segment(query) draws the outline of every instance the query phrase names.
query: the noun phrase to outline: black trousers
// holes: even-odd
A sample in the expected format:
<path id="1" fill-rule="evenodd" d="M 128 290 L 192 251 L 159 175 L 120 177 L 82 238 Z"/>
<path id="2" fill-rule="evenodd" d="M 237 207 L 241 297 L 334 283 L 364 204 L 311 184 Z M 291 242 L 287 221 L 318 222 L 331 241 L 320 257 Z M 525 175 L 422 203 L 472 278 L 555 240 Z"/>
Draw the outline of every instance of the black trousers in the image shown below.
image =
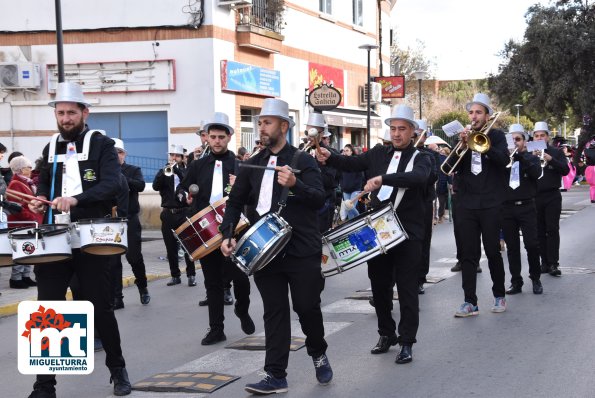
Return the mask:
<path id="1" fill-rule="evenodd" d="M 263 300 L 266 349 L 264 370 L 277 378 L 287 377 L 286 369 L 288 364 L 290 340 L 291 336 L 290 311 L 288 292 L 290 292 L 294 311 L 297 313 L 301 328 L 306 337 L 306 345 L 308 356 L 317 357 L 325 353 L 327 348 L 327 343 L 324 338 L 324 330 L 322 314 L 320 306 L 320 293 L 322 289 L 323 279 L 321 272 L 321 266 L 320 253 L 313 256 L 300 258 L 289 255 L 279 255 L 275 258 L 264 268 L 254 274 L 255 282 Z"/>
<path id="2" fill-rule="evenodd" d="M 34 272 L 36 276 L 38 293 L 38 300 L 65 300 L 67 289 L 74 276 L 78 282 L 78 287 L 73 287 L 73 295 L 77 299 L 90 301 L 94 307 L 95 326 L 101 338 L 106 354 L 105 364 L 108 368 L 125 367 L 125 361 L 122 355 L 121 344 L 118 324 L 112 308 L 113 296 L 112 285 L 110 279 L 110 262 L 106 260 L 106 256 L 99 256 L 82 253 L 79 249 L 73 249 L 73 258 L 65 262 L 39 265 L 34 267 Z M 35 387 L 52 391 L 56 383 L 54 375 L 38 375 Z"/>
<path id="3" fill-rule="evenodd" d="M 248 313 L 250 301 L 250 283 L 247 275 L 243 272 L 230 260 L 225 258 L 219 249 L 218 249 L 200 259 L 205 280 L 205 284 L 208 300 L 209 322 L 211 330 L 224 330 L 224 311 L 223 290 L 229 280 L 233 280 L 233 284 L 236 301 L 235 306 L 237 313 L 241 315 Z"/>
<path id="4" fill-rule="evenodd" d="M 419 297 L 417 289 L 417 277 L 419 273 L 419 266 L 422 243 L 418 241 L 406 240 L 391 249 L 387 253 L 373 258 L 368 261 L 368 274 L 371 284 L 378 324 L 378 333 L 382 336 L 391 336 L 397 331 L 397 327 L 391 313 L 393 306 L 393 279 L 396 283 L 399 298 L 400 320 L 398 325 L 398 339 L 401 344 L 412 344 L 416 342 L 416 336 L 419 324 Z"/>
<path id="5" fill-rule="evenodd" d="M 448 200 L 448 193 L 446 192 L 437 195 L 438 201 L 438 217 L 440 218 L 444 216 Z"/>
<path id="6" fill-rule="evenodd" d="M 521 275 L 521 258 L 519 228 L 522 232 L 524 246 L 527 253 L 530 279 L 535 280 L 540 280 L 539 245 L 537 234 L 536 209 L 534 201 L 520 205 L 508 204 L 503 204 L 502 227 L 507 248 L 507 254 L 512 285 L 523 285 L 523 279 Z"/>
<path id="7" fill-rule="evenodd" d="M 424 203 L 424 212 L 423 216 L 424 230 L 424 234 L 422 243 L 421 254 L 421 258 L 420 262 L 418 284 L 422 284 L 427 282 L 426 277 L 429 272 L 430 262 L 430 255 L 431 243 L 433 227 L 433 201 Z"/>
<path id="8" fill-rule="evenodd" d="M 165 246 L 171 274 L 172 277 L 180 277 L 181 273 L 179 266 L 178 255 L 178 242 L 172 231 L 178 228 L 183 223 L 186 221 L 186 212 L 173 213 L 168 209 L 163 209 L 161 213 L 160 218 L 162 223 L 161 228 L 163 238 Z M 184 256 L 186 264 L 186 272 L 187 276 L 195 276 L 195 264 L 186 252 Z"/>
<path id="9" fill-rule="evenodd" d="M 550 266 L 554 265 L 559 266 L 559 257 L 560 239 L 559 228 L 560 216 L 562 208 L 562 198 L 561 193 L 557 190 L 538 193 L 536 198 L 537 220 L 537 227 L 540 250 L 540 255 L 542 264 Z"/>
<path id="10" fill-rule="evenodd" d="M 450 215 L 453 221 L 453 227 L 456 249 L 456 257 L 458 261 L 461 261 L 460 253 L 462 253 L 460 231 L 461 227 L 458 223 L 457 204 L 457 196 L 454 192 L 451 196 L 451 204 Z"/>
<path id="11" fill-rule="evenodd" d="M 324 209 L 320 211 L 318 218 L 319 230 L 321 233 L 325 233 L 327 230 L 331 229 L 334 216 L 335 208 L 334 199 L 327 198 Z"/>
<path id="12" fill-rule="evenodd" d="M 483 241 L 484 250 L 488 260 L 488 264 L 493 285 L 492 290 L 494 297 L 505 297 L 505 274 L 503 260 L 500 251 L 500 228 L 501 206 L 485 209 L 466 209 L 462 207 L 462 203 L 458 203 L 457 216 L 460 229 L 461 249 L 462 283 L 466 302 L 477 305 L 476 287 L 477 271 L 477 266 L 481 257 L 481 241 Z"/>
<path id="13" fill-rule="evenodd" d="M 147 287 L 147 282 L 146 269 L 142 252 L 142 239 L 141 235 L 142 229 L 138 214 L 128 215 L 128 227 L 127 232 L 128 246 L 126 255 L 126 259 L 130 265 L 135 277 L 135 283 L 139 289 Z M 122 275 L 123 271 L 121 256 L 114 256 L 113 275 L 115 297 L 123 297 Z"/>

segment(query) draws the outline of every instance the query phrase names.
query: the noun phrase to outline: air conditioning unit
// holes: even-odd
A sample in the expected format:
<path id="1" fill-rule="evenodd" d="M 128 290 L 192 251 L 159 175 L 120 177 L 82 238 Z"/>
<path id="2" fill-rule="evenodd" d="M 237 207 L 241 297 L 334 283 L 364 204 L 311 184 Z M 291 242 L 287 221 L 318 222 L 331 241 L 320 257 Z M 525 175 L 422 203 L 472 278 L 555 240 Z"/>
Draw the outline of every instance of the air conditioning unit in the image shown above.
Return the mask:
<path id="1" fill-rule="evenodd" d="M 372 82 L 370 84 L 371 89 L 370 92 L 370 104 L 379 104 L 382 100 L 382 86 L 380 83 Z M 360 106 L 367 106 L 367 84 L 364 85 L 359 87 L 359 92 Z"/>
<path id="2" fill-rule="evenodd" d="M 252 0 L 218 0 L 218 6 L 229 6 L 240 7 L 244 7 L 252 5 Z"/>
<path id="3" fill-rule="evenodd" d="M 31 63 L 16 63 L 2 62 L 0 65 L 0 88 L 9 89 L 39 89 L 41 81 L 40 66 L 39 64 Z"/>

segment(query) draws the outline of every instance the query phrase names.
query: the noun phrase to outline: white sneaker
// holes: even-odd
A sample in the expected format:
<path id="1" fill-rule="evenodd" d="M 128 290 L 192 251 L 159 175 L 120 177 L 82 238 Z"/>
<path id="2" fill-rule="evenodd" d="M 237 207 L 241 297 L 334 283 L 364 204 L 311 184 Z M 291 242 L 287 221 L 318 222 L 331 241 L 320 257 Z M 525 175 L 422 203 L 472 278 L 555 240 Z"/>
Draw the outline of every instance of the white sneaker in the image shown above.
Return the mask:
<path id="1" fill-rule="evenodd" d="M 503 297 L 496 297 L 495 300 L 494 305 L 491 309 L 492 312 L 497 313 L 501 313 L 506 311 L 506 299 Z"/>

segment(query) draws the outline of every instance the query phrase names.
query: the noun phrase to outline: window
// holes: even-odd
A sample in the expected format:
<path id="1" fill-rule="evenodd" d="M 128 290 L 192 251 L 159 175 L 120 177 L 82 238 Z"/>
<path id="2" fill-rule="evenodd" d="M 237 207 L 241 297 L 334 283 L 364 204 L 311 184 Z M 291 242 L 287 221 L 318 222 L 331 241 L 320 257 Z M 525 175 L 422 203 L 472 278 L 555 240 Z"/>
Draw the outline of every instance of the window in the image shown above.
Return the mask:
<path id="1" fill-rule="evenodd" d="M 353 24 L 359 26 L 363 26 L 363 0 L 353 0 Z"/>
<path id="2" fill-rule="evenodd" d="M 332 14 L 332 0 L 319 0 L 319 11 L 327 14 Z"/>
<path id="3" fill-rule="evenodd" d="M 241 120 L 240 118 L 241 138 L 241 146 L 245 147 L 251 153 L 255 145 L 255 142 L 258 136 L 256 120 L 254 118 L 255 115 L 258 114 L 257 109 L 247 108 L 241 107 L 240 112 Z"/>

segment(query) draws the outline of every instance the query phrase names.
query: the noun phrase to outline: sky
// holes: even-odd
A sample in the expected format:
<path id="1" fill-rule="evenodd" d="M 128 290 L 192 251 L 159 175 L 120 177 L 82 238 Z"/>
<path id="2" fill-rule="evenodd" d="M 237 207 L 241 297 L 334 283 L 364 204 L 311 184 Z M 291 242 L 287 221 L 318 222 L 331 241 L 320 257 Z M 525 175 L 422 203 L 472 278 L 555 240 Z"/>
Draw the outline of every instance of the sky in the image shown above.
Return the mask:
<path id="1" fill-rule="evenodd" d="M 392 11 L 391 20 L 397 42 L 400 47 L 416 49 L 418 39 L 425 44 L 424 55 L 434 63 L 435 78 L 442 80 L 451 80 L 485 78 L 489 73 L 498 73 L 498 65 L 503 61 L 497 54 L 502 51 L 506 42 L 511 39 L 518 41 L 522 40 L 526 26 L 524 15 L 530 6 L 537 3 L 548 6 L 549 0 L 501 0 L 497 1 L 481 0 L 398 0 Z"/>

